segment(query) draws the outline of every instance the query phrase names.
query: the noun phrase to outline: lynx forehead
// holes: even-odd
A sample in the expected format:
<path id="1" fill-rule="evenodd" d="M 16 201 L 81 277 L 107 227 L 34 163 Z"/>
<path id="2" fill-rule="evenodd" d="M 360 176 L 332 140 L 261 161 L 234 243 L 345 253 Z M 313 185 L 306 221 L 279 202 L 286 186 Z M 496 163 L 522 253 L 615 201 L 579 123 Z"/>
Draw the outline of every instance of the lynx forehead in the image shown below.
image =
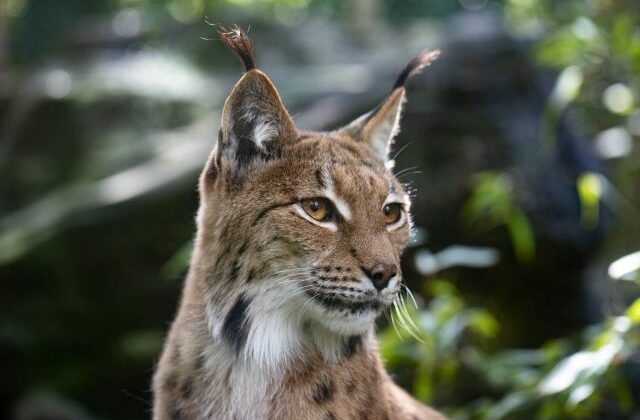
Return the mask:
<path id="1" fill-rule="evenodd" d="M 221 31 L 221 37 L 242 60 L 246 71 L 225 101 L 217 142 L 200 179 L 200 203 L 196 244 L 179 311 L 171 329 L 154 380 L 154 418 L 200 418 L 292 418 L 432 418 L 438 414 L 418 404 L 391 382 L 379 361 L 373 331 L 375 319 L 396 299 L 401 286 L 400 258 L 411 226 L 409 197 L 391 171 L 394 166 L 387 155 L 398 128 L 406 79 L 436 58 L 437 53 L 422 53 L 404 68 L 388 97 L 375 109 L 339 130 L 323 132 L 298 131 L 269 78 L 256 68 L 249 38 L 237 27 Z"/>

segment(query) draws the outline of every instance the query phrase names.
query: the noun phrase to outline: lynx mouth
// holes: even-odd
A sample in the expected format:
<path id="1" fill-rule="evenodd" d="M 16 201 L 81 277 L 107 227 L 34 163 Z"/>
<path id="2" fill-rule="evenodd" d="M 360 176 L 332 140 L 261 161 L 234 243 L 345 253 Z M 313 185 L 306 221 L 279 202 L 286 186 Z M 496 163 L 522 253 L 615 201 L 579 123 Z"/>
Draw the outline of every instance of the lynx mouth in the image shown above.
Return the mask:
<path id="1" fill-rule="evenodd" d="M 333 294 L 325 293 L 320 294 L 308 292 L 308 295 L 315 301 L 319 303 L 326 308 L 338 310 L 348 310 L 353 313 L 367 311 L 379 311 L 383 309 L 384 303 L 377 299 L 367 299 L 369 300 L 360 299 L 356 300 Z"/>

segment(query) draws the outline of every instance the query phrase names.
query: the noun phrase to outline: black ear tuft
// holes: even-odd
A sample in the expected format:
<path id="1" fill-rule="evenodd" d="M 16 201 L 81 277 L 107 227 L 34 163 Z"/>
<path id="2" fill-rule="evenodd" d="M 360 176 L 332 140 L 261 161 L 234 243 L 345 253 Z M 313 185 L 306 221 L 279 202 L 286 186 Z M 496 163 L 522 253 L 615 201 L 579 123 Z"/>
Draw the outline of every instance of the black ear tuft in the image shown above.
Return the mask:
<path id="1" fill-rule="evenodd" d="M 236 23 L 229 29 L 221 26 L 217 28 L 221 40 L 230 48 L 231 48 L 242 61 L 246 71 L 256 68 L 254 54 L 250 38 L 248 36 Z"/>
<path id="2" fill-rule="evenodd" d="M 378 159 L 388 165 L 394 164 L 388 158 L 389 151 L 395 135 L 398 133 L 400 116 L 405 95 L 404 85 L 407 79 L 428 65 L 440 55 L 438 50 L 430 51 L 424 50 L 406 65 L 397 78 L 392 90 L 385 100 L 376 108 L 339 130 L 357 141 L 367 142 Z"/>
<path id="3" fill-rule="evenodd" d="M 403 86 L 408 78 L 421 71 L 425 67 L 430 65 L 434 60 L 438 58 L 440 54 L 439 50 L 430 51 L 426 50 L 423 50 L 413 59 L 408 63 L 398 76 L 392 90 Z"/>

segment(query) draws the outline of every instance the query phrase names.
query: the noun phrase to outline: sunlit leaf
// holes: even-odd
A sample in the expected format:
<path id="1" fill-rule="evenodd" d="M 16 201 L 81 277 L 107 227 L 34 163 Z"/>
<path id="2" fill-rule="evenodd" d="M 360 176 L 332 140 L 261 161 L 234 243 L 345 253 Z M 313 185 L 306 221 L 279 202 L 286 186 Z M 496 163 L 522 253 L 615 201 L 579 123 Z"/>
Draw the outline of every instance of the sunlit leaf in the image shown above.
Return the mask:
<path id="1" fill-rule="evenodd" d="M 482 310 L 477 310 L 472 312 L 471 316 L 469 318 L 470 328 L 482 337 L 487 338 L 491 338 L 496 336 L 499 330 L 499 325 L 497 321 L 489 312 Z"/>
<path id="2" fill-rule="evenodd" d="M 624 256 L 612 262 L 608 268 L 608 273 L 611 278 L 617 280 L 640 280 L 640 251 L 638 251 Z"/>
<path id="3" fill-rule="evenodd" d="M 569 407 L 572 408 L 576 406 L 591 396 L 595 390 L 595 385 L 592 383 L 587 383 L 578 387 L 571 392 L 567 401 Z"/>
<path id="4" fill-rule="evenodd" d="M 576 185 L 577 191 L 581 206 L 581 223 L 584 228 L 592 229 L 596 227 L 598 222 L 600 209 L 600 203 L 602 196 L 602 186 L 601 177 L 599 174 L 591 172 L 585 172 L 579 176 Z"/>
<path id="5" fill-rule="evenodd" d="M 625 313 L 627 316 L 631 321 L 633 325 L 638 325 L 640 322 L 640 298 L 637 298 L 627 309 Z"/>
<path id="6" fill-rule="evenodd" d="M 551 103 L 558 109 L 564 109 L 567 105 L 575 100 L 579 93 L 583 83 L 583 73 L 579 66 L 572 65 L 567 67 L 560 73 L 550 98 Z"/>
<path id="7" fill-rule="evenodd" d="M 507 395 L 489 410 L 485 418 L 487 420 L 496 420 L 505 418 L 509 415 L 512 415 L 522 409 L 535 400 L 535 395 L 528 392 L 516 392 Z"/>
<path id="8" fill-rule="evenodd" d="M 526 215 L 521 211 L 515 211 L 513 213 L 507 222 L 507 228 L 510 235 L 511 239 L 517 259 L 522 262 L 531 262 L 535 257 L 535 241 L 533 229 Z"/>
<path id="9" fill-rule="evenodd" d="M 601 375 L 608 369 L 614 358 L 624 346 L 624 341 L 618 338 L 612 340 L 608 343 L 595 351 L 580 351 L 564 359 L 554 367 L 550 373 L 542 380 L 537 389 L 541 395 L 548 395 L 560 393 L 572 387 L 580 379 L 593 378 Z"/>

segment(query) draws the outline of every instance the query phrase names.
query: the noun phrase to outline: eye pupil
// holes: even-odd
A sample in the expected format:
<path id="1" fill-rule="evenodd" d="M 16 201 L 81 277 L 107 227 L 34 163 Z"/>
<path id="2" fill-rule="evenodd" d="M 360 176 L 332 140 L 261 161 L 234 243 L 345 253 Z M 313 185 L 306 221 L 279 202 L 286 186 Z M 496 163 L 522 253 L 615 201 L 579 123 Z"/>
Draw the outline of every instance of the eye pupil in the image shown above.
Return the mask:
<path id="1" fill-rule="evenodd" d="M 311 217 L 315 220 L 320 221 L 325 221 L 331 218 L 332 214 L 330 205 L 325 199 L 319 198 L 311 199 L 302 201 L 302 206 L 305 212 Z"/>
<path id="2" fill-rule="evenodd" d="M 386 224 L 392 224 L 397 222 L 401 219 L 402 215 L 402 210 L 401 205 L 396 203 L 391 203 L 393 204 L 388 204 L 384 206 L 382 210 L 384 218 Z"/>

